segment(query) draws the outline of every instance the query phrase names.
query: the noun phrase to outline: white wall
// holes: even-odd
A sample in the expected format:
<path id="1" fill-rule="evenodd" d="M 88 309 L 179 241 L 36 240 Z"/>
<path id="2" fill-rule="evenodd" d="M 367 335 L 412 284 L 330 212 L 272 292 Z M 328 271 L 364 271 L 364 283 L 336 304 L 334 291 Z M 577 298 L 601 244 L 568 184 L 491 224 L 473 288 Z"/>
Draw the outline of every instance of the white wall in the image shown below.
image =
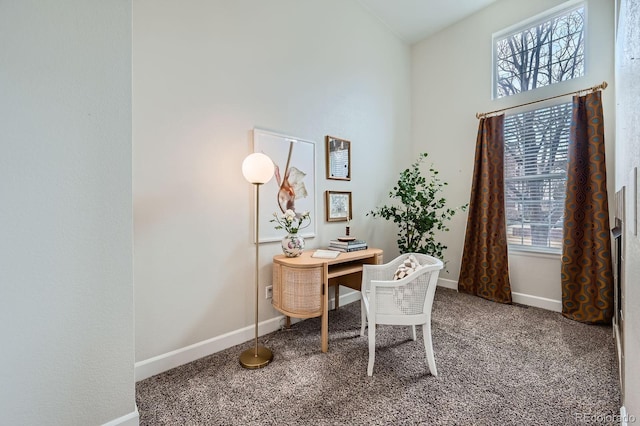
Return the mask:
<path id="1" fill-rule="evenodd" d="M 353 233 L 390 253 L 398 249 L 387 231 L 381 232 L 365 213 L 384 200 L 398 171 L 397 162 L 410 148 L 410 50 L 354 1 L 243 0 L 235 1 L 192 0 L 187 2 L 139 0 L 133 4 L 133 154 L 134 174 L 136 357 L 138 365 L 173 356 L 187 347 L 248 327 L 251 338 L 254 321 L 254 296 L 252 228 L 252 188 L 241 176 L 241 162 L 252 151 L 251 129 L 255 127 L 316 141 L 316 205 L 317 237 L 306 241 L 309 248 L 327 246 L 328 240 L 344 233 L 344 224 L 324 222 L 324 190 L 344 190 L 353 192 L 354 214 Z M 352 181 L 346 182 L 325 180 L 324 136 L 328 134 L 352 141 Z M 261 245 L 260 272 L 260 296 L 271 281 L 271 257 L 280 252 L 279 242 Z M 279 315 L 261 296 L 260 321 L 266 321 Z"/>
<path id="2" fill-rule="evenodd" d="M 131 168 L 131 26 L 131 5 L 129 0 L 98 1 L 74 0 L 51 2 L 22 0 L 0 2 L 0 237 L 0 414 L 2 425 L 89 425 L 114 421 L 137 425 L 134 392 L 134 370 Z"/>
<path id="3" fill-rule="evenodd" d="M 640 56 L 640 0 L 622 0 L 619 15 L 619 25 L 617 34 L 616 57 L 617 144 L 616 149 L 616 189 L 626 186 L 627 208 L 625 218 L 626 227 L 624 236 L 625 246 L 625 288 L 624 311 L 625 318 L 624 329 L 625 370 L 624 375 L 624 405 L 628 414 L 640 420 L 640 344 L 640 250 L 640 235 L 634 235 L 632 225 L 634 218 L 637 214 L 634 210 L 634 186 L 636 192 L 635 196 L 640 200 L 638 192 L 640 182 L 633 183 L 633 170 L 640 167 L 640 122 L 637 105 L 640 98 L 640 64 L 638 60 Z"/>
<path id="4" fill-rule="evenodd" d="M 586 76 L 559 84 L 557 88 L 547 87 L 494 101 L 491 100 L 492 86 L 492 34 L 518 23 L 562 3 L 558 0 L 544 0 L 533 2 L 526 0 L 502 0 L 425 40 L 412 46 L 412 136 L 414 152 L 426 151 L 449 185 L 446 196 L 452 207 L 468 203 L 472 174 L 478 121 L 475 114 L 526 102 L 535 97 L 549 96 L 554 89 L 564 93 L 592 86 L 605 80 L 612 86 L 603 93 L 610 194 L 613 194 L 614 150 L 613 30 L 613 1 L 588 0 L 588 27 Z M 560 276 L 560 256 L 524 256 L 511 254 L 509 259 L 512 289 L 515 301 L 536 305 L 550 309 L 559 309 L 561 297 Z M 442 241 L 449 247 L 445 254 L 449 272 L 442 276 L 457 282 L 466 223 L 466 212 L 456 217 L 452 223 L 451 231 L 443 236 Z"/>

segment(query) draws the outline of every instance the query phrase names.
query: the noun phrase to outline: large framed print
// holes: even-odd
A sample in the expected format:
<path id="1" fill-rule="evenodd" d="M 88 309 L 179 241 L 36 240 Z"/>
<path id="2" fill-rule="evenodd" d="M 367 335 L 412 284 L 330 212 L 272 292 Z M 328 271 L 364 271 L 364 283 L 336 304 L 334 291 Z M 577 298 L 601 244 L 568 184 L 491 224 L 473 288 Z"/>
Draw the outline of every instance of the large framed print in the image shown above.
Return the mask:
<path id="1" fill-rule="evenodd" d="M 260 187 L 259 211 L 261 216 L 258 218 L 259 228 L 258 242 L 280 241 L 286 235 L 284 230 L 275 230 L 275 224 L 270 222 L 273 217 L 274 213 L 279 215 L 290 209 L 297 213 L 309 212 L 311 217 L 311 224 L 305 229 L 300 231 L 300 235 L 305 238 L 315 237 L 316 231 L 315 184 L 315 142 L 259 129 L 253 129 L 253 138 L 254 152 L 261 152 L 270 157 L 274 163 L 274 177 L 268 182 Z"/>

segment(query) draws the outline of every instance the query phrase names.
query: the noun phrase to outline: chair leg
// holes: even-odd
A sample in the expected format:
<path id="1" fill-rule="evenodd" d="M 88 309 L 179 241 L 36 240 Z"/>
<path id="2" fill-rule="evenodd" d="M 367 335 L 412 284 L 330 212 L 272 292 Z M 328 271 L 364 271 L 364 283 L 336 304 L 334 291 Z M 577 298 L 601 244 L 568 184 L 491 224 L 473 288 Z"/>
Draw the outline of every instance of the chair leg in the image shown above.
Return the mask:
<path id="1" fill-rule="evenodd" d="M 365 328 L 367 324 L 367 316 L 365 304 L 363 300 L 361 298 L 361 329 L 360 336 L 364 338 L 365 332 Z"/>
<path id="2" fill-rule="evenodd" d="M 415 325 L 411 325 L 411 338 L 414 342 L 415 341 L 417 337 L 416 336 L 416 327 Z"/>
<path id="3" fill-rule="evenodd" d="M 375 359 L 375 335 L 376 327 L 375 323 L 369 323 L 368 338 L 369 356 L 367 372 L 368 376 L 372 376 Z"/>
<path id="4" fill-rule="evenodd" d="M 437 376 L 437 372 L 435 360 L 433 351 L 431 333 L 431 328 L 430 319 L 426 323 L 422 325 L 423 333 L 423 337 L 428 366 L 430 371 L 433 376 Z"/>

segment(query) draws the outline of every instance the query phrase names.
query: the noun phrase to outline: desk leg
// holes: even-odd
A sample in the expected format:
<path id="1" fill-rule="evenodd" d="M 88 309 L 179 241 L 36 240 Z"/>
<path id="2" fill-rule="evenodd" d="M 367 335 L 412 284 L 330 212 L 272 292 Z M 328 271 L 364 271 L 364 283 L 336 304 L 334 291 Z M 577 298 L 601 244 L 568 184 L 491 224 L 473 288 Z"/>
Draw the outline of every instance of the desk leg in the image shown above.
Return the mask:
<path id="1" fill-rule="evenodd" d="M 340 284 L 338 283 L 337 282 L 335 286 L 334 299 L 334 310 L 338 310 L 339 306 L 339 292 Z"/>
<path id="2" fill-rule="evenodd" d="M 328 282 L 326 279 L 323 284 L 323 309 L 321 321 L 321 348 L 322 352 L 328 352 Z"/>

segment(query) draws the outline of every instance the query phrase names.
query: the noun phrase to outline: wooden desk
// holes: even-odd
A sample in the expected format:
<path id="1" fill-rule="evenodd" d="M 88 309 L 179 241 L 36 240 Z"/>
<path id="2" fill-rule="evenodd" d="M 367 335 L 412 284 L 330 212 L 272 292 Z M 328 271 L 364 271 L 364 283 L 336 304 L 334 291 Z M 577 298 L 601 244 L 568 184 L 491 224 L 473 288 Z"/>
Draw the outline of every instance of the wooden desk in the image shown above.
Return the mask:
<path id="1" fill-rule="evenodd" d="M 287 325 L 290 317 L 301 318 L 309 318 L 321 316 L 321 350 L 326 353 L 328 349 L 328 286 L 336 286 L 336 308 L 338 305 L 339 285 L 350 287 L 359 291 L 361 285 L 363 264 L 381 264 L 383 260 L 383 250 L 371 248 L 364 250 L 346 253 L 340 253 L 338 257 L 334 259 L 315 258 L 311 256 L 315 250 L 304 251 L 300 257 L 290 258 L 283 255 L 276 255 L 273 259 L 273 295 L 272 304 L 279 311 L 287 316 Z"/>

